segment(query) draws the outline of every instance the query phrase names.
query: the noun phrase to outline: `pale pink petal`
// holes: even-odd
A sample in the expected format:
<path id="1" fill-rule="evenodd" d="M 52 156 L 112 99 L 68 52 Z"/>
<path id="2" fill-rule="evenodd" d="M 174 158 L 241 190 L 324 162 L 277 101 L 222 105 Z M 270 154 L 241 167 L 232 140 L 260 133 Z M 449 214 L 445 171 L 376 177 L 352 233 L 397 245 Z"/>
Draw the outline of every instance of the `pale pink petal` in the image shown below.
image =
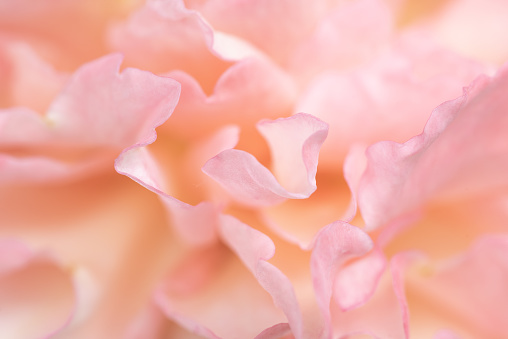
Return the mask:
<path id="1" fill-rule="evenodd" d="M 277 204 L 287 198 L 296 199 L 304 199 L 311 195 L 316 189 L 315 178 L 319 149 L 327 135 L 328 125 L 308 114 L 298 114 L 289 118 L 282 118 L 271 122 L 263 121 L 258 124 L 258 128 L 270 144 L 274 160 L 274 168 L 279 181 L 274 176 L 268 169 L 259 163 L 255 157 L 246 152 L 233 149 L 224 151 L 208 161 L 203 167 L 204 172 L 225 187 L 234 198 L 243 203 L 256 206 Z"/>
<path id="2" fill-rule="evenodd" d="M 1 169 L 8 180 L 20 180 L 25 179 L 38 181 L 53 179 L 63 179 L 82 176 L 87 170 L 94 171 L 108 164 L 120 150 L 137 142 L 152 143 L 156 136 L 154 128 L 161 124 L 169 117 L 177 102 L 179 93 L 179 85 L 173 80 L 155 76 L 147 72 L 131 69 L 127 69 L 118 75 L 121 59 L 120 55 L 110 55 L 83 66 L 70 79 L 66 86 L 48 108 L 47 114 L 41 115 L 24 107 L 0 110 L 0 144 L 7 152 L 2 157 Z M 36 172 L 34 169 L 36 164 L 41 166 Z"/>
<path id="3" fill-rule="evenodd" d="M 422 275 L 410 280 L 416 291 L 433 305 L 434 311 L 444 312 L 454 327 L 449 327 L 460 331 L 464 331 L 477 337 L 502 338 L 508 336 L 508 298 L 506 292 L 506 288 L 508 281 L 508 262 L 506 254 L 508 249 L 508 237 L 504 235 L 488 235 L 478 239 L 471 249 L 467 252 L 436 265 L 428 274 Z"/>
<path id="4" fill-rule="evenodd" d="M 51 258 L 43 254 L 35 254 L 21 244 L 10 240 L 3 240 L 0 244 L 0 302 L 2 306 L 0 313 L 0 331 L 3 336 L 10 338 L 48 338 L 58 332 L 62 327 L 66 326 L 73 314 L 75 305 L 73 283 L 69 273 L 64 270 Z"/>
<path id="5" fill-rule="evenodd" d="M 183 0 L 149 0 L 145 5 L 131 15 L 127 20 L 112 27 L 109 40 L 113 50 L 124 52 L 127 65 L 151 71 L 155 73 L 160 73 L 179 69 L 196 78 L 207 89 L 213 88 L 214 82 L 225 69 L 227 64 L 212 54 L 211 49 L 213 42 L 213 31 L 197 12 L 186 9 Z"/>
<path id="6" fill-rule="evenodd" d="M 303 37 L 310 35 L 315 24 L 336 1 L 296 1 L 284 0 L 275 2 L 268 0 L 244 1 L 216 0 L 204 2 L 193 0 L 187 0 L 186 3 L 190 8 L 198 10 L 211 25 L 217 30 L 236 35 L 248 41 L 271 56 L 275 61 L 284 62 Z"/>
<path id="7" fill-rule="evenodd" d="M 435 37 L 446 46 L 469 57 L 499 64 L 506 62 L 508 55 L 508 46 L 504 42 L 508 40 L 508 24 L 506 17 L 508 14 L 508 2 L 501 0 L 452 0 L 446 2 L 437 14 L 427 18 L 425 29 L 432 31 Z"/>
<path id="8" fill-rule="evenodd" d="M 376 247 L 369 254 L 346 266 L 340 270 L 335 278 L 334 287 L 334 297 L 335 301 L 343 311 L 358 307 L 366 303 L 375 291 L 378 281 L 385 270 L 386 264 L 386 260 L 380 249 Z"/>
<path id="9" fill-rule="evenodd" d="M 415 252 L 407 252 L 396 255 L 390 262 L 390 270 L 385 272 L 372 297 L 362 306 L 345 312 L 332 305 L 332 318 L 334 329 L 334 334 L 340 338 L 357 333 L 370 335 L 376 338 L 382 338 L 405 339 L 409 338 L 409 323 L 408 308 L 405 293 L 404 273 L 414 261 L 420 259 L 421 255 Z"/>
<path id="10" fill-rule="evenodd" d="M 433 338 L 434 339 L 459 339 L 462 338 L 452 331 L 444 329 L 438 331 Z"/>
<path id="11" fill-rule="evenodd" d="M 354 71 L 325 73 L 317 77 L 306 89 L 294 108 L 294 112 L 304 111 L 309 112 L 330 124 L 329 138 L 323 146 L 321 166 L 325 168 L 341 166 L 352 142 L 369 144 L 381 140 L 390 140 L 402 142 L 421 132 L 433 108 L 444 101 L 460 96 L 462 87 L 470 82 L 484 70 L 481 66 L 453 55 L 434 46 L 418 36 L 410 36 L 401 40 L 390 50 L 366 66 Z"/>
<path id="12" fill-rule="evenodd" d="M 59 137 L 74 145 L 83 146 L 96 146 L 124 148 L 136 143 L 151 143 L 156 139 L 155 128 L 167 120 L 175 107 L 180 93 L 180 85 L 172 79 L 154 76 L 150 73 L 134 69 L 127 69 L 119 73 L 122 56 L 114 54 L 102 58 L 83 66 L 71 79 L 63 91 L 50 106 L 46 117 L 56 130 Z"/>
<path id="13" fill-rule="evenodd" d="M 367 152 L 368 160 L 367 169 L 360 185 L 359 200 L 360 209 L 369 229 L 379 227 L 394 218 L 412 212 L 430 199 L 445 199 L 470 196 L 488 190 L 495 190 L 507 185 L 508 153 L 505 132 L 508 127 L 508 117 L 505 113 L 508 106 L 505 93 L 508 89 L 508 74 L 505 68 L 494 78 L 481 77 L 470 86 L 461 97 L 443 104 L 436 108 L 428 122 L 423 133 L 402 144 L 387 141 L 378 143 L 370 147 Z"/>
<path id="14" fill-rule="evenodd" d="M 372 241 L 367 234 L 358 228 L 343 222 L 338 221 L 327 226 L 320 232 L 315 242 L 311 258 L 311 264 L 312 280 L 316 296 L 317 302 L 324 318 L 320 333 L 315 334 L 320 338 L 332 338 L 331 322 L 330 303 L 332 296 L 334 280 L 338 271 L 345 262 L 350 259 L 361 256 L 368 252 L 373 246 Z"/>
<path id="15" fill-rule="evenodd" d="M 391 34 L 392 18 L 386 5 L 381 0 L 361 0 L 348 3 L 337 7 L 319 22 L 310 39 L 302 43 L 291 57 L 289 68 L 300 78 L 306 79 L 325 69 L 343 69 L 357 65 L 370 59 L 385 45 Z"/>

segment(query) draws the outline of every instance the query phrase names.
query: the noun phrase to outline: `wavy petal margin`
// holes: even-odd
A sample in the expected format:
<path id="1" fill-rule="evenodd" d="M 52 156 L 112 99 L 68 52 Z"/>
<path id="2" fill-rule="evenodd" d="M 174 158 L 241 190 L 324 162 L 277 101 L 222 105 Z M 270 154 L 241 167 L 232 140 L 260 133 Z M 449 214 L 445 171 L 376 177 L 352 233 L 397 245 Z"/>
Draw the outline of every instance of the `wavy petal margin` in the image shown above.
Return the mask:
<path id="1" fill-rule="evenodd" d="M 360 209 L 368 230 L 382 226 L 394 219 L 415 210 L 431 199 L 456 199 L 487 192 L 492 192 L 508 185 L 508 144 L 506 140 L 506 130 L 508 130 L 508 101 L 506 95 L 508 91 L 508 67 L 504 67 L 494 78 L 480 77 L 468 88 L 464 90 L 464 95 L 454 100 L 446 102 L 435 109 L 422 134 L 415 137 L 403 144 L 388 141 L 380 142 L 369 147 L 367 151 L 368 163 L 367 168 L 361 180 L 358 196 Z"/>
<path id="2" fill-rule="evenodd" d="M 288 118 L 282 118 L 272 121 L 263 120 L 258 125 L 258 129 L 268 142 L 272 153 L 274 170 L 279 180 L 265 167 L 259 163 L 255 157 L 248 153 L 243 151 L 232 149 L 224 151 L 208 161 L 202 168 L 203 172 L 218 182 L 237 200 L 247 205 L 254 206 L 266 206 L 276 204 L 288 198 L 293 199 L 304 199 L 310 196 L 316 189 L 315 175 L 317 168 L 319 149 L 327 136 L 328 125 L 320 120 L 308 114 L 300 113 Z"/>

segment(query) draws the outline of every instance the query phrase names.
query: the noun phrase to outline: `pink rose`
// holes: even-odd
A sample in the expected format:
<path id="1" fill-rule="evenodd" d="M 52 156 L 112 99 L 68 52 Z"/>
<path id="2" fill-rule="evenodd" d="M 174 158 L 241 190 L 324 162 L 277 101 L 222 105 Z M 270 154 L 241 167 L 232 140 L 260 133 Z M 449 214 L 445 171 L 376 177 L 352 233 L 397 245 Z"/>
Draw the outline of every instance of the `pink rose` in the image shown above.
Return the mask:
<path id="1" fill-rule="evenodd" d="M 328 1 L 209 0 L 85 1 L 46 0 L 35 2 L 0 0 L 0 200 L 0 335 L 10 338 L 259 338 L 325 339 L 367 335 L 377 338 L 508 338 L 508 302 L 505 291 L 508 280 L 508 190 L 508 96 L 508 49 L 507 4 L 500 0 L 454 0 L 435 2 L 380 0 Z"/>

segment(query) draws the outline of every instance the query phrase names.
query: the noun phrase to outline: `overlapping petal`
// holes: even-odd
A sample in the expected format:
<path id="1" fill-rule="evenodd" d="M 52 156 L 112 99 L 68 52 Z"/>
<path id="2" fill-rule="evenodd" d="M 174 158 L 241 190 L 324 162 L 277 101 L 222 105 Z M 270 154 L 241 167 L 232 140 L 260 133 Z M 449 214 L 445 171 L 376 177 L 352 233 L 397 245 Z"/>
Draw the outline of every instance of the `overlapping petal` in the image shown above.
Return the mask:
<path id="1" fill-rule="evenodd" d="M 178 99 L 179 87 L 177 83 L 170 79 L 155 76 L 143 71 L 128 69 L 119 74 L 121 59 L 120 55 L 111 55 L 83 66 L 72 76 L 67 84 L 50 106 L 44 115 L 22 107 L 2 110 L 0 117 L 0 126 L 1 132 L 0 143 L 7 152 L 2 155 L 2 169 L 5 174 L 4 180 L 35 180 L 60 179 L 94 170 L 113 158 L 116 153 L 139 140 L 145 143 L 152 142 L 155 138 L 154 128 L 164 122 L 170 115 Z M 34 165 L 40 165 L 37 171 L 33 171 Z"/>

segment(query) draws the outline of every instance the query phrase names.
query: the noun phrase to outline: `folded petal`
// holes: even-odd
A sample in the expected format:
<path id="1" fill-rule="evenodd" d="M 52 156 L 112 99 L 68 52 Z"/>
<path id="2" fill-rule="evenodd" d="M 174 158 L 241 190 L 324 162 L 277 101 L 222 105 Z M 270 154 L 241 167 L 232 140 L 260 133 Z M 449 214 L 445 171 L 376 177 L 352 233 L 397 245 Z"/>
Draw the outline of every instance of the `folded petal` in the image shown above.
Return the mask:
<path id="1" fill-rule="evenodd" d="M 208 90 L 212 89 L 216 80 L 228 65 L 210 51 L 213 43 L 213 31 L 200 15 L 194 11 L 188 10 L 182 0 L 150 0 L 142 7 L 131 15 L 125 22 L 119 23 L 112 27 L 109 38 L 110 44 L 114 50 L 124 53 L 127 65 L 151 71 L 155 73 L 162 73 L 178 69 L 184 71 L 194 77 Z"/>
<path id="2" fill-rule="evenodd" d="M 237 200 L 249 205 L 271 205 L 282 201 L 287 198 L 296 199 L 305 199 L 316 190 L 315 178 L 319 149 L 326 138 L 328 127 L 325 123 L 307 114 L 299 114 L 289 118 L 282 118 L 271 122 L 263 121 L 258 124 L 258 128 L 265 137 L 272 150 L 274 170 L 278 176 L 279 182 L 267 168 L 260 164 L 254 156 L 242 151 L 233 149 L 224 151 L 208 161 L 203 168 L 204 172 L 222 185 Z"/>
<path id="3" fill-rule="evenodd" d="M 508 184 L 506 174 L 508 167 L 508 150 L 504 135 L 508 124 L 508 117 L 505 113 L 508 102 L 504 94 L 508 89 L 508 74 L 506 68 L 493 78 L 481 77 L 472 84 L 460 98 L 442 104 L 435 109 L 422 134 L 415 137 L 403 144 L 388 141 L 377 143 L 367 150 L 368 166 L 360 184 L 359 195 L 359 205 L 368 228 L 372 229 L 385 224 L 392 219 L 415 210 L 431 199 L 465 198 L 483 192 L 493 192 Z"/>
<path id="4" fill-rule="evenodd" d="M 75 304 L 74 288 L 71 276 L 47 255 L 34 253 L 23 245 L 12 240 L 3 240 L 0 244 L 0 302 L 2 306 L 0 313 L 0 331 L 2 335 L 11 338 L 48 338 L 56 334 L 59 330 L 67 325 L 73 315 Z"/>
<path id="5" fill-rule="evenodd" d="M 355 334 L 367 334 L 376 338 L 384 338 L 405 339 L 409 338 L 409 314 L 407 302 L 405 294 L 405 276 L 406 272 L 415 261 L 421 259 L 421 254 L 414 252 L 406 252 L 395 255 L 390 261 L 389 269 L 384 272 L 374 293 L 365 304 L 360 307 L 346 311 L 342 311 L 332 303 L 332 320 L 334 328 L 334 334 L 338 337 L 342 337 Z"/>
<path id="6" fill-rule="evenodd" d="M 312 252 L 311 261 L 311 265 L 312 279 L 318 305 L 323 316 L 323 326 L 318 338 L 332 338 L 332 333 L 331 322 L 330 303 L 332 296 L 334 279 L 338 271 L 345 262 L 350 259 L 361 256 L 368 252 L 373 246 L 372 241 L 366 233 L 356 227 L 343 222 L 335 222 L 322 229 L 317 238 Z M 344 273 L 351 277 L 351 272 Z"/>

